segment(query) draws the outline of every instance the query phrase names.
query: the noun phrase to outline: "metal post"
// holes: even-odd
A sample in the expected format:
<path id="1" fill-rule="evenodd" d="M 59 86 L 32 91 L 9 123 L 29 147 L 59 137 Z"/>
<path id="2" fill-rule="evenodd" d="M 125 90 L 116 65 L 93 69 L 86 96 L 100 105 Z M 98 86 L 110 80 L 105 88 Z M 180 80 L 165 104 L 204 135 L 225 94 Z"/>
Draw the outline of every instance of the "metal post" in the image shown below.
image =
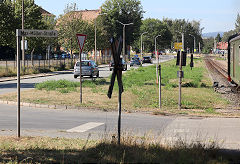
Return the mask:
<path id="1" fill-rule="evenodd" d="M 182 47 L 183 51 L 181 49 L 180 53 L 180 57 L 179 68 L 180 69 L 179 74 L 179 98 L 178 107 L 180 111 L 181 109 L 181 104 L 182 106 L 181 101 L 182 98 L 181 97 L 182 92 L 181 91 L 182 77 L 182 52 L 183 54 L 184 48 L 184 33 L 182 33 Z"/>
<path id="2" fill-rule="evenodd" d="M 96 30 L 97 32 L 96 27 L 96 18 L 95 21 L 95 52 L 94 53 L 95 63 L 97 63 L 97 46 L 96 43 L 97 45 L 96 41 L 97 43 L 96 38 Z"/>
<path id="3" fill-rule="evenodd" d="M 125 23 L 123 26 L 123 52 L 122 50 L 124 59 L 126 61 L 125 47 Z"/>
<path id="4" fill-rule="evenodd" d="M 121 132 L 121 98 L 122 92 L 121 88 L 123 87 L 119 86 L 119 94 L 118 107 L 119 111 L 118 124 L 118 143 L 120 146 Z M 120 72 L 120 70 L 117 71 Z"/>
<path id="5" fill-rule="evenodd" d="M 158 37 L 162 35 L 159 35 L 155 37 L 155 54 L 157 62 L 156 67 L 156 81 L 157 85 L 159 80 L 158 79 L 158 72 L 159 58 L 157 52 L 157 43 L 156 42 Z"/>
<path id="6" fill-rule="evenodd" d="M 159 65 L 159 106 L 160 110 L 162 106 L 161 99 L 161 65 Z"/>
<path id="7" fill-rule="evenodd" d="M 199 54 L 201 54 L 201 45 L 199 41 Z"/>
<path id="8" fill-rule="evenodd" d="M 20 138 L 20 44 L 21 40 L 19 36 L 17 36 L 17 137 Z"/>
<path id="9" fill-rule="evenodd" d="M 82 104 L 82 75 L 81 77 L 82 72 L 81 61 L 82 60 L 81 57 L 81 50 L 79 50 L 79 60 L 80 64 L 79 62 L 80 70 L 80 104 Z"/>
<path id="10" fill-rule="evenodd" d="M 23 68 L 24 73 L 25 71 L 25 40 L 23 39 L 25 39 L 23 35 L 22 38 L 22 54 Z M 24 30 L 24 0 L 22 0 L 22 30 Z"/>
<path id="11" fill-rule="evenodd" d="M 196 46 L 195 39 L 195 35 L 194 38 L 194 52 L 192 53 L 195 53 Z"/>

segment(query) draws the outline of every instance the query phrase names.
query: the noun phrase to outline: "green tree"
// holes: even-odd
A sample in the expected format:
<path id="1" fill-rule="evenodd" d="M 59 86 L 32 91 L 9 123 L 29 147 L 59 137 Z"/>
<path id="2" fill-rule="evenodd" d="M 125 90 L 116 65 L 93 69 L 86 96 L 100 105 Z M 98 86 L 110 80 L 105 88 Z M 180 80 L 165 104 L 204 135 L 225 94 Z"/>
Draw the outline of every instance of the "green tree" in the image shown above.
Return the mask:
<path id="1" fill-rule="evenodd" d="M 123 25 L 118 22 L 119 21 L 125 24 L 132 23 L 134 24 L 132 25 L 126 26 L 125 32 L 126 34 L 126 44 L 128 45 L 132 45 L 134 41 L 139 39 L 140 34 L 140 27 L 142 23 L 143 13 L 144 13 L 140 0 L 106 0 L 102 6 L 101 9 L 102 9 L 102 13 L 106 13 L 106 15 L 102 15 L 103 26 L 108 38 L 112 37 L 113 36 L 118 38 L 123 35 Z"/>
<path id="2" fill-rule="evenodd" d="M 217 42 L 221 42 L 222 40 L 222 39 L 219 33 L 218 32 L 216 39 L 215 37 L 216 41 Z"/>
<path id="3" fill-rule="evenodd" d="M 203 28 L 200 27 L 200 22 L 194 20 L 190 22 L 185 20 L 186 19 L 176 19 L 174 20 L 165 18 L 163 21 L 166 22 L 173 36 L 172 42 L 172 46 L 174 42 L 181 42 L 182 40 L 181 32 L 182 33 L 184 33 L 184 47 L 185 49 L 189 48 L 192 52 L 193 51 L 194 43 L 194 38 L 195 36 L 196 49 L 199 42 L 201 43 L 203 42 L 201 36 Z"/>
<path id="4" fill-rule="evenodd" d="M 78 51 L 79 49 L 78 42 L 77 44 L 76 34 L 79 33 L 83 33 L 87 35 L 87 39 L 85 44 L 84 46 L 84 50 L 87 51 L 94 49 L 94 26 L 86 21 L 82 20 L 81 15 L 80 17 L 75 15 L 74 12 L 69 12 L 63 16 L 62 15 L 59 19 L 56 27 L 58 31 L 58 42 L 60 46 L 69 51 L 71 49 L 75 51 Z"/>
<path id="5" fill-rule="evenodd" d="M 0 37 L 0 46 L 6 46 L 15 47 L 16 43 L 16 25 L 17 27 L 14 11 L 14 9 L 9 1 L 5 1 L 2 3 L 0 3 L 0 32 L 1 30 Z"/>
<path id="6" fill-rule="evenodd" d="M 240 32 L 240 16 L 238 12 L 236 21 L 235 25 L 235 28 L 236 32 Z"/>
<path id="7" fill-rule="evenodd" d="M 203 53 L 207 54 L 212 52 L 214 43 L 214 38 L 206 38 L 208 39 L 203 39 L 203 46 L 204 44 L 202 52 Z"/>
<path id="8" fill-rule="evenodd" d="M 159 48 L 161 49 L 170 48 L 172 37 L 172 35 L 169 29 L 168 28 L 167 24 L 157 19 L 156 19 L 149 18 L 142 21 L 143 24 L 142 24 L 140 32 L 143 33 L 143 32 L 147 32 L 147 34 L 143 35 L 144 47 L 145 51 L 149 52 L 153 52 L 155 49 L 155 37 L 159 35 L 160 35 L 157 40 L 158 50 Z M 134 49 L 136 50 L 141 47 L 140 44 L 140 40 L 138 39 L 136 44 L 134 45 Z"/>

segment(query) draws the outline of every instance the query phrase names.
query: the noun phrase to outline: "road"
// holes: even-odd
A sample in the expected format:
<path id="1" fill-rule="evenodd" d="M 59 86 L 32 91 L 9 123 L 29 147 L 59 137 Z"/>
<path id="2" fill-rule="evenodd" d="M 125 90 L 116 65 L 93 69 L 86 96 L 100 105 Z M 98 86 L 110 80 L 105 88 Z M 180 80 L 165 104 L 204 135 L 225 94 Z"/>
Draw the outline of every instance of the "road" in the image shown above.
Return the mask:
<path id="1" fill-rule="evenodd" d="M 143 136 L 150 135 L 154 136 L 156 140 L 163 142 L 167 141 L 170 142 L 175 141 L 181 138 L 187 142 L 198 141 L 203 141 L 210 142 L 215 140 L 219 143 L 223 142 L 222 147 L 233 149 L 239 149 L 240 145 L 239 137 L 240 133 L 240 119 L 236 118 L 208 118 L 186 117 L 157 116 L 148 114 L 136 113 L 127 113 L 123 112 L 122 117 L 122 130 L 125 135 L 128 134 L 136 136 Z M 21 136 L 43 136 L 56 137 L 79 138 L 83 138 L 98 139 L 106 136 L 107 135 L 117 134 L 117 128 L 118 112 L 111 112 L 89 111 L 85 109 L 81 110 L 68 110 L 36 108 L 26 107 L 21 107 Z M 0 135 L 17 135 L 16 128 L 17 124 L 17 110 L 16 106 L 0 104 Z M 79 81 L 79 79 L 74 79 L 71 71 L 70 73 L 53 76 L 20 80 L 22 83 L 22 90 L 30 89 L 33 88 L 35 83 L 37 83 L 48 80 L 66 79 L 75 81 Z M 11 92 L 16 92 L 16 81 L 0 82 L 0 94 Z M 111 73 L 108 67 L 100 67 L 100 77 L 108 77 Z"/>
<path id="2" fill-rule="evenodd" d="M 232 149 L 239 149 L 240 145 L 239 137 L 240 133 L 240 119 L 236 118 L 207 118 L 185 117 L 179 117 L 157 116 L 148 114 L 134 113 L 128 113 L 122 112 L 122 131 L 125 136 L 130 135 L 137 136 L 154 137 L 154 139 L 160 142 L 171 142 L 181 139 L 187 142 L 200 141 L 206 143 L 214 141 L 220 144 L 220 147 Z M 86 139 L 89 135 L 91 139 L 101 139 L 117 134 L 117 124 L 118 116 L 117 112 L 106 112 L 82 110 L 67 110 L 35 108 L 33 109 L 29 107 L 21 107 L 21 136 L 44 136 L 55 137 L 78 138 Z M 10 135 L 17 136 L 16 127 L 17 117 L 16 106 L 7 105 L 1 104 L 0 117 L 0 135 Z"/>

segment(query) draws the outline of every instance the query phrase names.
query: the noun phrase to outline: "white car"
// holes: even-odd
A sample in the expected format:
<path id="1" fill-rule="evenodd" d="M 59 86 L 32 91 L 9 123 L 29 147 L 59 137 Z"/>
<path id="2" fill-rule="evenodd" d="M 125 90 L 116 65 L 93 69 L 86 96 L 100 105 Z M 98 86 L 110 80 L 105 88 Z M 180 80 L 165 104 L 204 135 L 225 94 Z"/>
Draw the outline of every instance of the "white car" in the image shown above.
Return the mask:
<path id="1" fill-rule="evenodd" d="M 82 61 L 81 62 L 82 73 L 81 75 L 84 76 L 88 76 L 92 77 L 94 76 L 99 77 L 99 70 L 97 65 L 94 61 L 90 60 L 84 60 Z M 74 78 L 78 78 L 76 77 L 80 76 L 80 62 L 78 60 L 75 64 L 74 69 Z"/>

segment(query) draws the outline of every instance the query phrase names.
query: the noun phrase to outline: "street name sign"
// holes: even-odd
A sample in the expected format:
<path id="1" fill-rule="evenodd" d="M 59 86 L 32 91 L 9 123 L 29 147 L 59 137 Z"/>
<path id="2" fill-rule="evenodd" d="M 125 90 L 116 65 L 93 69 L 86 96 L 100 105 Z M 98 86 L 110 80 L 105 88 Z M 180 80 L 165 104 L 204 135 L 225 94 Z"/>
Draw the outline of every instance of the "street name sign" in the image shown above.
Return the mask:
<path id="1" fill-rule="evenodd" d="M 19 37 L 23 36 L 26 37 L 58 37 L 58 32 L 55 30 L 37 30 L 25 29 L 21 30 L 23 29 L 17 29 L 16 32 L 16 36 Z"/>

